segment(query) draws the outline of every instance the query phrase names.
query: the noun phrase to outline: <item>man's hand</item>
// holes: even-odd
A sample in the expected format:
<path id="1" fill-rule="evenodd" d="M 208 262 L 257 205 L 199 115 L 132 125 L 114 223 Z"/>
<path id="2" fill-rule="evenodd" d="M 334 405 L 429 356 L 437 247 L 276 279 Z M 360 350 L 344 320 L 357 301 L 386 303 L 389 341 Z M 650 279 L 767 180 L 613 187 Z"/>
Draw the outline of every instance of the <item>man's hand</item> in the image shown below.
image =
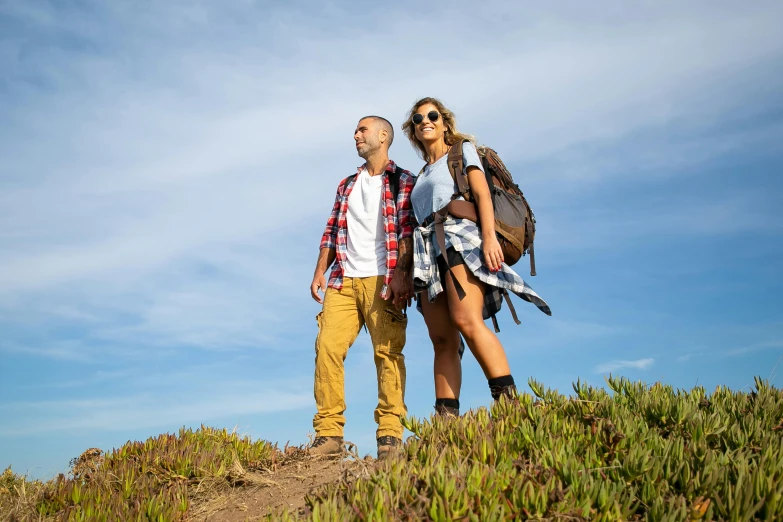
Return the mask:
<path id="1" fill-rule="evenodd" d="M 391 280 L 390 285 L 391 297 L 393 306 L 399 310 L 403 309 L 406 303 L 411 306 L 411 301 L 414 295 L 414 289 L 412 273 L 413 255 L 413 245 L 411 237 L 407 237 L 400 240 L 399 244 L 397 265 Z"/>
<path id="2" fill-rule="evenodd" d="M 318 259 L 314 273 L 313 280 L 311 284 L 311 295 L 316 302 L 323 305 L 323 299 L 318 293 L 319 288 L 324 295 L 328 286 L 324 274 L 333 263 L 336 256 L 335 249 L 330 247 L 323 247 L 320 250 Z"/>
<path id="3" fill-rule="evenodd" d="M 316 302 L 323 305 L 323 300 L 321 296 L 318 292 L 319 288 L 324 295 L 327 287 L 326 279 L 324 273 L 317 272 L 314 276 L 311 286 L 311 295 Z"/>
<path id="4" fill-rule="evenodd" d="M 402 270 L 395 270 L 390 283 L 390 287 L 392 303 L 396 309 L 401 310 L 407 305 L 411 307 L 414 287 L 413 286 L 413 280 L 410 274 Z"/>

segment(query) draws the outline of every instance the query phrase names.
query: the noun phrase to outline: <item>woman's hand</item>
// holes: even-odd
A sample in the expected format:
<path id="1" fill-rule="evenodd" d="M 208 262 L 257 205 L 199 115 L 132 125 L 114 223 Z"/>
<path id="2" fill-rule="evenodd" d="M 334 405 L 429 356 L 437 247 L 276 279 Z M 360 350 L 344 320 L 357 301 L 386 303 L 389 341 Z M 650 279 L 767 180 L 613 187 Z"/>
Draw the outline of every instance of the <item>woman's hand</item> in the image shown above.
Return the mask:
<path id="1" fill-rule="evenodd" d="M 504 260 L 501 246 L 495 234 L 493 234 L 489 237 L 483 238 L 482 245 L 483 252 L 485 263 L 490 270 L 490 271 L 495 272 L 499 271 Z"/>
<path id="2" fill-rule="evenodd" d="M 468 180 L 474 199 L 475 199 L 478 213 L 479 223 L 482 233 L 482 246 L 485 264 L 493 272 L 500 270 L 503 259 L 502 249 L 495 233 L 494 222 L 494 212 L 492 200 L 488 185 L 484 174 L 478 167 L 472 166 L 467 169 Z"/>

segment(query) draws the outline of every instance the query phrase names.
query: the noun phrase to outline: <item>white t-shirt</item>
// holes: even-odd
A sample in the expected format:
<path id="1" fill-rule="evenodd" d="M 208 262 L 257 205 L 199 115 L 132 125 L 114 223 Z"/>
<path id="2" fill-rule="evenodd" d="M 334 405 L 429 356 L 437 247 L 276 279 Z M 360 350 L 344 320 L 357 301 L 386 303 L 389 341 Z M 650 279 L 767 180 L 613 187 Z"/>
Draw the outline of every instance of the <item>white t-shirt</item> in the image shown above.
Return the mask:
<path id="1" fill-rule="evenodd" d="M 344 273 L 346 277 L 366 277 L 382 275 L 386 275 L 386 249 L 382 210 L 382 175 L 370 176 L 364 168 L 358 175 L 351 192 L 348 197 L 347 226 L 347 249 Z"/>

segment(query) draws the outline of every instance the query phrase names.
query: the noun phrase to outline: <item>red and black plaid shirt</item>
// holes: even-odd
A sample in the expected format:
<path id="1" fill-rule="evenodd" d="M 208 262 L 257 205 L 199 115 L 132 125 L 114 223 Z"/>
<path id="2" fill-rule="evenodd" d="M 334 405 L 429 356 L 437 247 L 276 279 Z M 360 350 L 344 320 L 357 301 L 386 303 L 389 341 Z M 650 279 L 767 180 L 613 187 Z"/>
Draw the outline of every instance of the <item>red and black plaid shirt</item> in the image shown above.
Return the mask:
<path id="1" fill-rule="evenodd" d="M 380 297 L 386 300 L 389 296 L 388 288 L 397 263 L 398 249 L 398 241 L 412 236 L 415 225 L 410 197 L 414 185 L 415 179 L 409 171 L 404 170 L 400 173 L 398 197 L 395 203 L 387 174 L 395 172 L 396 164 L 390 160 L 382 176 L 382 188 L 383 200 L 382 211 L 386 248 L 386 273 Z M 320 243 L 320 248 L 333 248 L 336 253 L 336 261 L 333 266 L 327 286 L 338 290 L 342 288 L 344 273 L 344 265 L 347 253 L 347 221 L 348 199 L 359 173 L 365 168 L 365 164 L 358 168 L 357 175 L 342 180 L 338 186 L 335 201 Z"/>

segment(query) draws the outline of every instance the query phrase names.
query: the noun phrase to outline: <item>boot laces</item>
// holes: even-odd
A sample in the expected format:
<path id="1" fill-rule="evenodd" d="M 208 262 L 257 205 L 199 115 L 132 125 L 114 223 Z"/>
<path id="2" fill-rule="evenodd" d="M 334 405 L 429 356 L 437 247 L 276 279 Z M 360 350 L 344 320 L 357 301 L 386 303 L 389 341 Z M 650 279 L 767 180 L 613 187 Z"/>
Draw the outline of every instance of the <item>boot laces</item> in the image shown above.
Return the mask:
<path id="1" fill-rule="evenodd" d="M 315 448 L 321 446 L 329 441 L 329 439 L 335 439 L 339 437 L 317 436 L 311 446 L 313 448 Z"/>
<path id="2" fill-rule="evenodd" d="M 397 446 L 400 444 L 400 440 L 395 437 L 391 436 L 382 436 L 377 439 L 378 445 L 381 446 Z"/>

